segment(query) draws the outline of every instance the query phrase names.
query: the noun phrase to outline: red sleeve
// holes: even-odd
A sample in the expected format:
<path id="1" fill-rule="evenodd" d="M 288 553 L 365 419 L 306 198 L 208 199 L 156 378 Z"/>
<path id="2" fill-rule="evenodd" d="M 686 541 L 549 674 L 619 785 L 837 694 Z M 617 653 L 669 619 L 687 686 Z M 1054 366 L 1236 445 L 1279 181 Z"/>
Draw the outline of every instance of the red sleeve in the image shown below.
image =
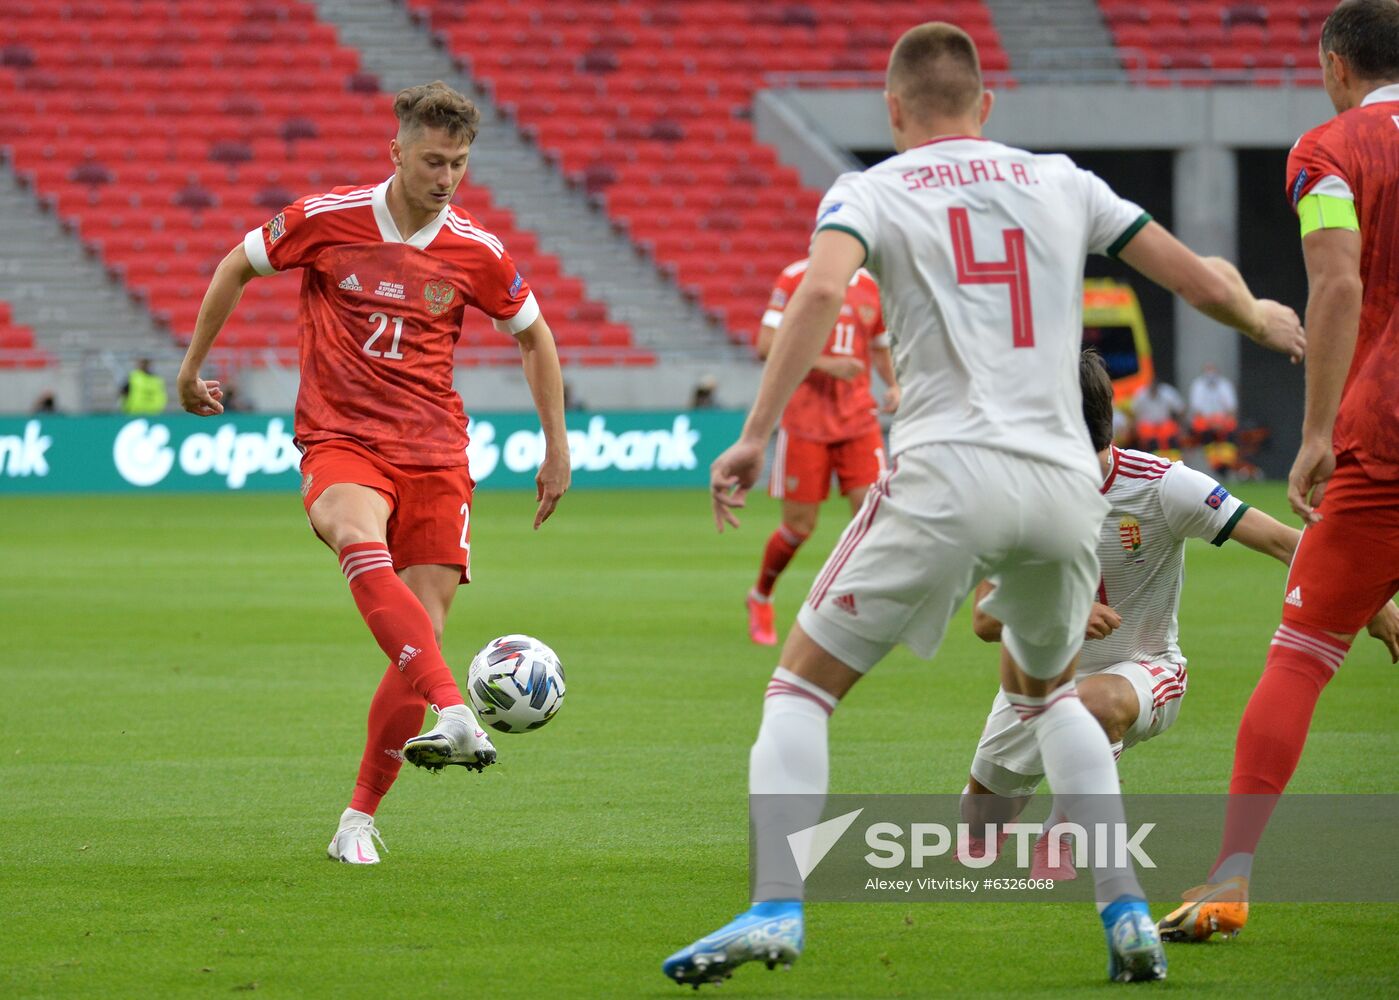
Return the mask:
<path id="1" fill-rule="evenodd" d="M 508 252 L 502 248 L 500 254 L 484 251 L 480 254 L 481 265 L 473 268 L 473 287 L 468 301 L 491 317 L 497 330 L 515 335 L 533 323 L 540 316 L 540 310 L 530 288 Z"/>
<path id="2" fill-rule="evenodd" d="M 780 323 L 782 314 L 799 284 L 805 271 L 805 267 L 789 266 L 779 276 L 772 291 L 760 325 L 777 327 Z"/>
<path id="3" fill-rule="evenodd" d="M 1334 120 L 1315 128 L 1302 136 L 1290 152 L 1287 163 L 1287 196 L 1294 211 L 1302 198 L 1313 190 L 1326 177 L 1336 177 L 1350 189 L 1351 181 L 1337 130 L 1333 128 Z"/>
<path id="4" fill-rule="evenodd" d="M 302 198 L 288 206 L 261 227 L 249 232 L 245 238 L 244 247 L 251 264 L 259 274 L 270 275 L 276 272 L 301 267 L 311 263 L 328 242 L 325 224 L 320 221 L 326 214 L 312 212 L 308 218 L 306 202 L 326 196 L 316 195 Z"/>

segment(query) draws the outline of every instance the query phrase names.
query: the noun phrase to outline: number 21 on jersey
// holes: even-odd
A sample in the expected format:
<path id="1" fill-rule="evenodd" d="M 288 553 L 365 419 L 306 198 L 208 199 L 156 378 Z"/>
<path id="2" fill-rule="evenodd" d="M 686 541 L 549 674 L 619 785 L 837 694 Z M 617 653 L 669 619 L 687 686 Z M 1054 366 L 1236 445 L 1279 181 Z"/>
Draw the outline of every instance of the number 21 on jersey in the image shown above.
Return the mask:
<path id="1" fill-rule="evenodd" d="M 365 354 L 371 357 L 389 360 L 402 360 L 405 356 L 400 351 L 404 321 L 402 316 L 390 316 L 383 312 L 374 312 L 370 317 L 370 324 L 378 324 L 363 345 L 362 349 Z M 387 350 L 382 350 L 376 347 L 391 321 L 393 325 L 392 341 Z"/>
<path id="2" fill-rule="evenodd" d="M 967 208 L 949 208 L 949 217 L 958 284 L 1006 284 L 1009 290 L 1012 325 L 1012 347 L 1027 348 L 1034 346 L 1034 333 L 1024 229 L 1017 228 L 1002 230 L 1006 259 L 999 261 L 976 260 L 969 217 Z"/>

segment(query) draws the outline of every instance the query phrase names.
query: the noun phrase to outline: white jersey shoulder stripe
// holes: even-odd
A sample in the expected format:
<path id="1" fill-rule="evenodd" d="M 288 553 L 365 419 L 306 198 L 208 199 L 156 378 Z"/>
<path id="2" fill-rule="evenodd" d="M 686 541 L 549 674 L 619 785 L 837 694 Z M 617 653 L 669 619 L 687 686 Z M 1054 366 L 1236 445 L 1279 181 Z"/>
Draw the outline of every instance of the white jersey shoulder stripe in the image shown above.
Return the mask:
<path id="1" fill-rule="evenodd" d="M 492 243 L 500 250 L 504 250 L 503 242 L 492 233 L 474 225 L 466 218 L 460 217 L 453 213 L 448 214 L 447 223 L 459 232 L 469 232 L 481 237 Z"/>
<path id="2" fill-rule="evenodd" d="M 459 230 L 453 227 L 449 226 L 453 234 L 463 239 L 476 242 L 488 248 L 493 254 L 498 259 L 502 257 L 502 250 L 495 244 L 483 238 L 475 232 Z"/>
<path id="3" fill-rule="evenodd" d="M 304 206 L 308 208 L 318 207 L 323 204 L 327 204 L 349 200 L 357 200 L 371 195 L 374 187 L 361 187 L 348 192 L 320 195 L 307 198 Z"/>
<path id="4" fill-rule="evenodd" d="M 360 200 L 322 205 L 314 208 L 308 207 L 304 214 L 307 219 L 321 213 L 372 206 L 372 197 L 366 196 Z"/>

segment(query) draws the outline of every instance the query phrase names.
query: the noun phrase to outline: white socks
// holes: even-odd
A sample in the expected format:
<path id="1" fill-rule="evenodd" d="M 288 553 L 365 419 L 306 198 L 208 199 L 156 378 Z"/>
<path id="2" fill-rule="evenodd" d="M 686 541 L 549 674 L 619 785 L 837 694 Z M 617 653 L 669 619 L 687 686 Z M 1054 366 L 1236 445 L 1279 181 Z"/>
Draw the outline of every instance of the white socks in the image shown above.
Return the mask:
<path id="1" fill-rule="evenodd" d="M 765 797 L 753 804 L 756 853 L 753 893 L 754 902 L 802 899 L 803 885 L 796 873 L 786 835 L 819 823 L 828 784 L 829 769 L 827 739 L 828 719 L 838 701 L 833 695 L 779 666 L 767 688 L 761 727 L 750 754 L 749 795 Z"/>
<path id="2" fill-rule="evenodd" d="M 1039 698 L 1005 692 L 1023 723 L 1030 727 L 1038 743 L 1046 777 L 1055 796 L 1056 805 L 1071 822 L 1080 825 L 1088 834 L 1088 859 L 1092 867 L 1099 911 L 1122 895 L 1144 896 L 1129 857 L 1124 865 L 1114 865 L 1113 850 L 1107 853 L 1108 866 L 1099 866 L 1094 838 L 1097 824 L 1108 824 L 1107 830 L 1126 828 L 1118 778 L 1110 745 L 1098 721 L 1082 706 L 1072 681 Z"/>

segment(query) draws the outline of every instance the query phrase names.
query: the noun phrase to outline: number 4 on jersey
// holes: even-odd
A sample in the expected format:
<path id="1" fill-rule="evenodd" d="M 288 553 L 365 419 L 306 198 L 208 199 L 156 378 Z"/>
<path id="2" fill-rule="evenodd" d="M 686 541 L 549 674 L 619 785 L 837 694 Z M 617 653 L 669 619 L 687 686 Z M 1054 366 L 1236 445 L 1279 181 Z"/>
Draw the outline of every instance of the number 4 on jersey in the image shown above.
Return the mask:
<path id="1" fill-rule="evenodd" d="M 968 210 L 964 208 L 949 208 L 949 217 L 958 284 L 1007 284 L 1010 296 L 1013 348 L 1034 347 L 1034 333 L 1024 229 L 1017 228 L 1002 230 L 1006 258 L 1001 261 L 979 261 L 975 256 Z"/>

